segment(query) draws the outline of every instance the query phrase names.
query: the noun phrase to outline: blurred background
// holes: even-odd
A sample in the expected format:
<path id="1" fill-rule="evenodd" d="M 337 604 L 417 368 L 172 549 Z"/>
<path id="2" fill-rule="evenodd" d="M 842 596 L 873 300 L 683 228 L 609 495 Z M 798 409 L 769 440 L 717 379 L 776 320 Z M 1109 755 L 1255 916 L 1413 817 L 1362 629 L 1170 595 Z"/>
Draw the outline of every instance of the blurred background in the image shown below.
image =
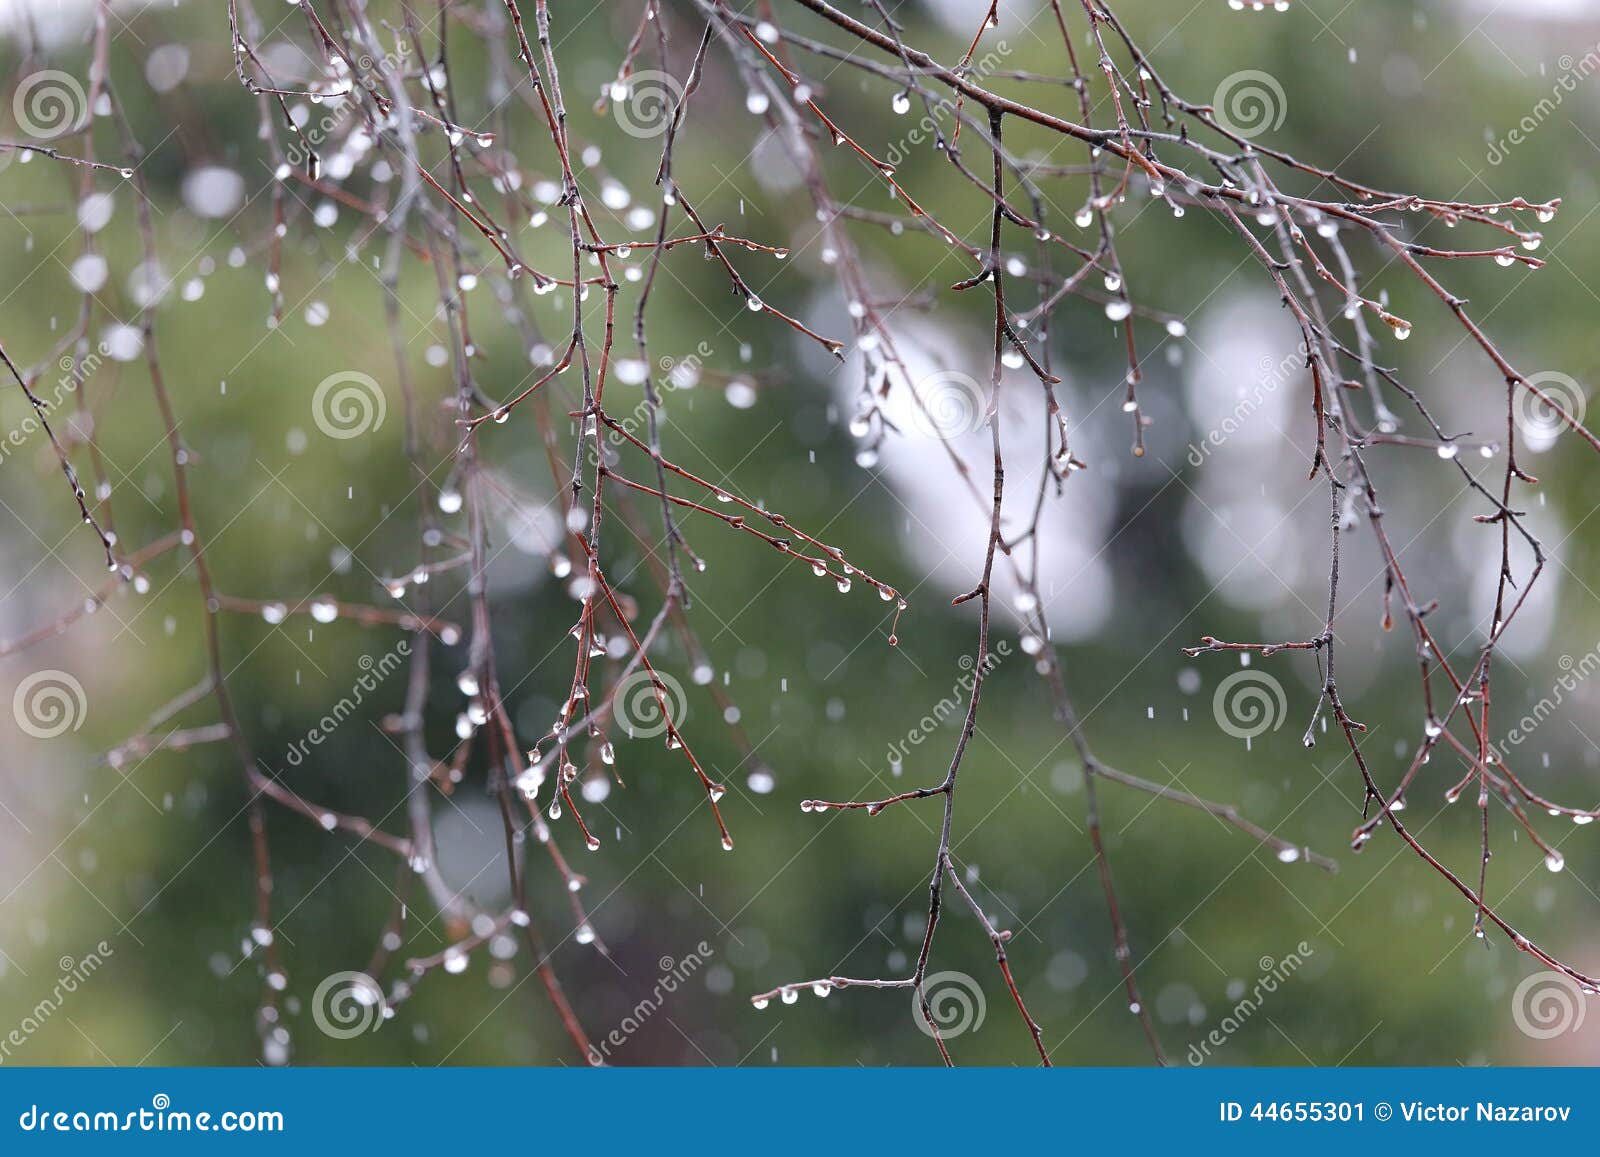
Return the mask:
<path id="1" fill-rule="evenodd" d="M 1600 1022 L 1571 991 L 1554 1033 L 1517 985 L 1537 970 L 1500 935 L 1474 940 L 1471 907 L 1386 829 L 1353 855 L 1361 780 L 1338 736 L 1302 748 L 1319 675 L 1304 653 L 1254 660 L 1284 691 L 1275 726 L 1245 741 L 1218 724 L 1213 698 L 1238 656 L 1181 654 L 1201 637 L 1289 640 L 1318 633 L 1327 593 L 1326 485 L 1305 481 L 1313 434 L 1308 384 L 1290 362 L 1297 334 L 1260 269 L 1209 213 L 1175 216 L 1139 186 L 1114 216 L 1130 296 L 1177 326 L 1144 323 L 1146 456 L 1130 455 L 1120 335 L 1094 301 L 1058 309 L 1050 349 L 1081 470 L 1044 512 L 1041 594 L 1087 736 L 1103 759 L 1133 774 L 1232 804 L 1275 834 L 1338 860 L 1337 874 L 1280 858 L 1207 815 L 1104 784 L 1104 826 L 1140 986 L 1177 1064 L 1568 1064 L 1600 1060 Z M 715 781 L 737 848 L 726 854 L 682 753 L 616 736 L 618 786 L 590 785 L 584 814 L 604 845 L 588 856 L 568 817 L 550 826 L 579 871 L 593 933 L 577 928 L 561 880 L 534 850 L 531 916 L 580 1019 L 613 1064 L 931 1064 L 939 1060 L 902 991 L 840 991 L 752 1009 L 751 994 L 816 976 L 905 976 L 923 935 L 938 801 L 865 814 L 802 812 L 801 800 L 872 798 L 939 781 L 955 741 L 977 614 L 947 605 L 979 575 L 987 513 L 967 500 L 936 440 L 893 436 L 873 453 L 850 429 L 862 381 L 858 350 L 841 362 L 731 295 L 722 268 L 685 247 L 668 255 L 650 306 L 652 368 L 668 384 L 663 447 L 681 465 L 773 507 L 908 597 L 891 647 L 892 608 L 860 585 L 848 596 L 750 538 L 688 515 L 689 540 L 708 566 L 689 580 L 707 672 L 670 639 L 656 661 L 685 687 L 683 731 Z M 384 588 L 417 564 L 417 502 L 366 205 L 382 172 L 332 163 L 326 179 L 354 202 L 287 180 L 280 325 L 267 286 L 274 163 L 235 71 L 224 4 L 113 5 L 110 71 L 140 141 L 161 267 L 144 263 L 133 181 L 0 152 L 0 342 L 18 365 L 38 367 L 90 298 L 93 365 L 43 373 L 37 394 L 78 373 L 88 411 L 56 423 L 85 478 L 98 447 L 121 542 L 132 550 L 176 526 L 172 473 L 136 325 L 153 293 L 159 352 L 192 460 L 195 511 L 219 592 L 241 600 L 397 605 Z M 42 728 L 0 711 L 0 1035 L 6 1064 L 256 1064 L 262 975 L 245 789 L 230 745 L 112 752 L 206 671 L 199 593 L 174 551 L 62 631 L 0 659 L 0 692 L 19 695 L 41 671 L 71 675 L 70 726 Z M 1438 269 L 1521 370 L 1592 382 L 1600 232 L 1600 5 L 1589 0 L 1294 0 L 1286 11 L 1120 0 L 1115 9 L 1179 93 L 1205 104 L 1231 74 L 1258 69 L 1280 88 L 1282 123 L 1263 139 L 1375 187 L 1471 201 L 1563 199 L 1533 269 L 1461 261 Z M 1086 828 L 1083 778 L 1004 593 L 994 628 L 1002 650 L 963 771 L 953 851 L 964 877 L 1010 940 L 1011 967 L 1057 1063 L 1124 1065 L 1152 1059 L 1123 991 Z M 268 804 L 284 1020 L 297 1064 L 580 1064 L 518 939 L 501 934 L 425 976 L 374 1032 L 330 1036 L 311 1015 L 319 981 L 370 964 L 394 907 L 392 853 Z M 272 613 L 221 616 L 223 659 L 247 739 L 263 765 L 309 800 L 405 832 L 406 765 L 383 717 L 402 708 L 405 676 L 386 676 L 326 741 L 291 757 L 310 729 L 409 636 L 397 627 Z M 1533 438 L 1522 464 L 1542 481 L 1519 498 L 1551 559 L 1495 670 L 1499 726 L 1547 702 L 1514 759 L 1531 787 L 1576 807 L 1600 804 L 1596 478 L 1592 452 L 1574 438 Z M 705 219 L 792 253 L 736 255 L 762 299 L 829 336 L 850 337 L 849 304 L 823 248 L 802 180 L 715 44 L 673 170 Z M 529 413 L 480 431 L 496 495 L 488 522 L 493 635 L 507 706 L 525 745 L 547 732 L 571 680 L 573 601 L 560 552 L 562 502 Z M 14 642 L 83 609 L 108 576 L 20 390 L 0 392 L 0 638 Z M 1436 632 L 1467 666 L 1492 617 L 1498 537 L 1447 462 L 1397 446 L 1374 452 L 1389 529 Z M 613 81 L 642 6 L 620 2 L 557 15 L 557 54 L 585 191 L 609 240 L 653 235 L 659 148 L 593 102 Z M 1383 576 L 1365 523 L 1346 536 L 1340 682 L 1380 784 L 1393 784 L 1421 739 L 1424 717 L 1409 634 L 1381 630 Z M 933 237 L 851 226 L 872 278 L 910 365 L 987 376 L 991 302 L 943 290 L 973 269 Z M 1490 897 L 1520 929 L 1578 968 L 1600 969 L 1596 833 L 1541 815 L 1561 872 L 1496 808 Z M 1360 241 L 1354 255 L 1415 334 L 1381 349 L 1448 427 L 1503 442 L 1503 384 L 1436 299 Z M 903 186 L 963 238 L 986 243 L 988 205 L 896 108 L 894 84 L 801 56 L 821 101 L 869 149 L 899 148 Z M 948 895 L 931 970 L 951 974 L 970 1013 L 950 1047 L 959 1063 L 1028 1064 L 1035 1056 L 972 914 Z M 502 266 L 468 228 L 475 374 L 488 395 L 507 398 L 565 340 L 570 295 L 534 298 L 535 334 L 505 320 Z M 429 789 L 443 879 L 487 910 L 509 907 L 501 818 L 477 759 L 448 794 Z M 12 99 L 41 68 L 88 82 L 93 8 L 86 0 L 3 0 L 0 14 L 7 140 L 25 139 Z M 448 529 L 453 382 L 431 271 L 412 259 L 402 284 L 407 361 Z M 1479 816 L 1471 793 L 1447 807 L 1460 762 L 1437 758 L 1409 795 L 1408 824 L 1452 870 L 1475 879 Z M 984 41 L 1000 69 L 1063 75 L 1062 48 L 1047 5 L 1013 0 Z M 388 416 L 357 438 L 328 437 L 313 418 L 317 385 L 344 370 L 372 376 Z M 953 63 L 971 42 L 981 3 L 890 4 L 908 40 Z M 1023 369 L 1004 382 L 1020 520 L 1037 484 L 1038 386 Z M 463 936 L 416 887 L 382 986 Z M 259 49 L 289 89 L 313 80 L 304 19 L 264 3 Z M 454 746 L 466 647 L 434 647 L 428 745 L 442 759 Z M 491 151 L 514 150 L 533 198 L 559 173 L 534 110 L 516 100 Z M 451 89 L 461 124 L 487 125 L 482 44 L 465 32 L 452 41 Z M 613 522 L 608 565 L 647 618 L 661 602 L 637 541 Z M 842 149 L 826 161 L 836 197 L 877 212 L 901 209 Z M 540 268 L 561 269 L 567 226 L 553 204 L 516 241 Z M 683 77 L 703 26 L 688 4 L 665 2 L 672 74 Z M 996 89 L 1075 118 L 1071 89 L 999 79 Z M 437 614 L 468 622 L 461 570 L 428 584 Z M 1422 243 L 1472 249 L 1500 238 L 1418 223 Z M 1054 228 L 1073 234 L 1082 181 L 1054 184 Z M 644 373 L 619 371 L 606 393 L 615 413 L 635 411 Z M 988 433 L 953 441 L 986 487 Z M 774 19 L 828 40 L 821 22 L 779 0 Z M 755 753 L 742 751 L 706 681 L 725 693 Z M 120 156 L 115 124 L 98 119 L 96 156 Z M 571 374 L 552 387 L 557 415 L 580 402 Z M 1495 486 L 1504 460 L 1473 453 L 1470 468 Z M 1056 142 L 1018 129 L 1012 146 L 1041 155 Z M 216 723 L 201 700 L 176 725 Z M 469 24 L 496 4 L 453 6 Z"/>

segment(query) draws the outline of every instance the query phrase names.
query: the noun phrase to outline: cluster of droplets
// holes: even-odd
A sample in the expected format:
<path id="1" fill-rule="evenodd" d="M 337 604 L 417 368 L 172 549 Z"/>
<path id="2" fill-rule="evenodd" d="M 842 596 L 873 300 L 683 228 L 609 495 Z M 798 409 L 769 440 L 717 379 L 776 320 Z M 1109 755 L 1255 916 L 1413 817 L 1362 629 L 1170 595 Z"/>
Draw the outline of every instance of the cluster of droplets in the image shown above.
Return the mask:
<path id="1" fill-rule="evenodd" d="M 466 699 L 465 708 L 456 715 L 455 732 L 458 738 L 464 741 L 471 739 L 478 729 L 488 723 L 488 713 L 487 708 L 481 696 L 481 690 L 477 676 L 472 670 L 462 670 L 457 679 L 457 689 Z"/>
<path id="2" fill-rule="evenodd" d="M 807 985 L 788 985 L 775 991 L 782 1004 L 796 1004 L 803 988 L 809 988 L 813 995 L 819 998 L 829 997 L 835 986 L 830 980 L 820 980 Z M 771 997 L 763 995 L 752 999 L 752 1006 L 759 1011 L 769 1007 Z"/>

